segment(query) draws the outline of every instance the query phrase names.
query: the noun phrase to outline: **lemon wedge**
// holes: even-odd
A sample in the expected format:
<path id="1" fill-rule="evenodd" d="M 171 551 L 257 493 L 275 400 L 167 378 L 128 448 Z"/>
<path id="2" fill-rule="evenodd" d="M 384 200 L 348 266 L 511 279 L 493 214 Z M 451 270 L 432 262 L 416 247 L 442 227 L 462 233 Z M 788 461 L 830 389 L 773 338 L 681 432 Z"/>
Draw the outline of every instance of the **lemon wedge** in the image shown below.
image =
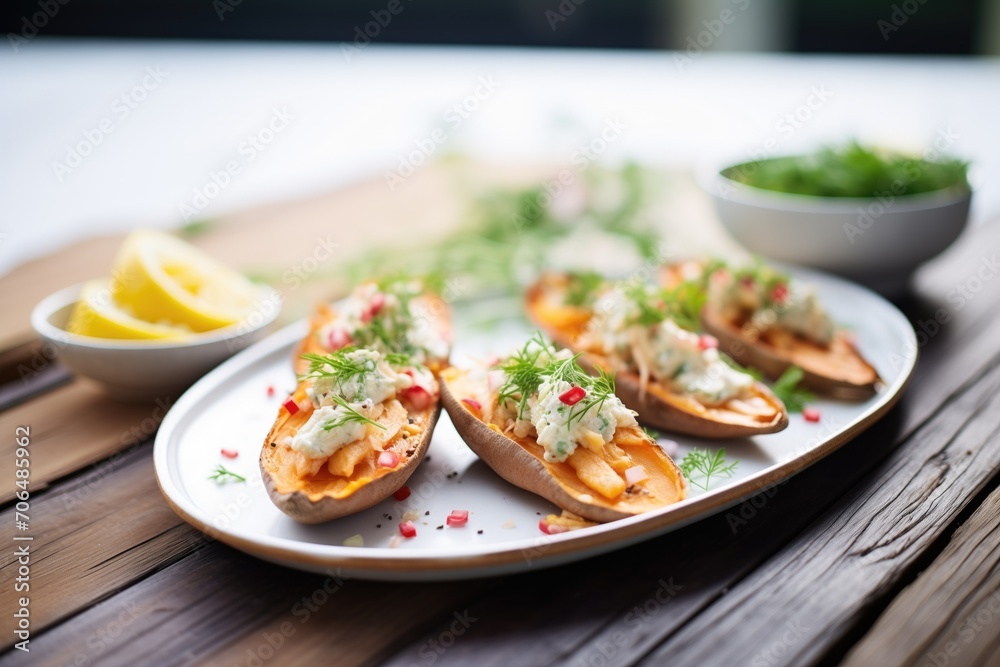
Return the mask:
<path id="1" fill-rule="evenodd" d="M 264 292 L 242 275 L 190 245 L 168 234 L 153 230 L 140 230 L 133 233 L 125 240 L 113 267 L 109 285 L 113 301 L 139 319 L 149 322 L 168 322 L 199 333 L 231 325 L 247 317 Z"/>
<path id="2" fill-rule="evenodd" d="M 104 280 L 95 280 L 85 284 L 67 327 L 71 333 L 101 338 L 120 339 L 181 339 L 191 335 L 191 331 L 181 327 L 144 321 L 135 317 L 121 308 L 113 301 L 109 284 Z"/>

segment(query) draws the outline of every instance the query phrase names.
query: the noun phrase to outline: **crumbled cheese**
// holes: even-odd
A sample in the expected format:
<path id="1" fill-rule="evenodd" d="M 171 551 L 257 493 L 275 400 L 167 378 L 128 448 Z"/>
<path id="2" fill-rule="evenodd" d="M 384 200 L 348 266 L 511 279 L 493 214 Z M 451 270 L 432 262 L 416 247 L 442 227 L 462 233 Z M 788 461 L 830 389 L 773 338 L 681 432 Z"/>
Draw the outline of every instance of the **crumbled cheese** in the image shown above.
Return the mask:
<path id="1" fill-rule="evenodd" d="M 377 351 L 364 349 L 347 352 L 344 357 L 347 362 L 357 365 L 363 371 L 342 382 L 332 377 L 321 377 L 314 379 L 307 393 L 315 406 L 334 405 L 333 394 L 350 403 L 359 403 L 369 399 L 376 404 L 381 403 L 396 396 L 397 392 L 414 385 L 413 378 L 405 373 L 399 373 L 389 366 Z"/>
<path id="2" fill-rule="evenodd" d="M 344 418 L 348 413 L 347 409 L 339 405 L 335 407 L 323 406 L 314 411 L 307 422 L 301 427 L 292 439 L 291 448 L 311 458 L 326 458 L 345 445 L 365 437 L 366 425 L 357 421 L 349 421 L 335 428 L 325 429 L 324 426 L 329 422 Z M 353 406 L 357 409 L 361 406 Z"/>

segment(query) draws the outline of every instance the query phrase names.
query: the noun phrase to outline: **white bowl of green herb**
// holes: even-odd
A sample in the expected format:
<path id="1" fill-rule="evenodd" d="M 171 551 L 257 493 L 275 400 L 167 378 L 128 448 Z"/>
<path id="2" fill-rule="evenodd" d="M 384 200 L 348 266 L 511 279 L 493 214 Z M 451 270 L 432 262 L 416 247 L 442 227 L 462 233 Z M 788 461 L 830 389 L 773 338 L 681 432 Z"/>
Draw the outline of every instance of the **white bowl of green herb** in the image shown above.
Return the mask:
<path id="1" fill-rule="evenodd" d="M 702 184 L 712 197 L 723 227 L 750 251 L 777 260 L 806 265 L 838 273 L 891 295 L 904 290 L 915 268 L 946 249 L 960 234 L 967 223 L 972 192 L 967 179 L 968 162 L 952 158 L 926 159 L 852 143 L 844 146 L 824 148 L 810 155 L 776 157 L 732 165 L 709 173 Z"/>

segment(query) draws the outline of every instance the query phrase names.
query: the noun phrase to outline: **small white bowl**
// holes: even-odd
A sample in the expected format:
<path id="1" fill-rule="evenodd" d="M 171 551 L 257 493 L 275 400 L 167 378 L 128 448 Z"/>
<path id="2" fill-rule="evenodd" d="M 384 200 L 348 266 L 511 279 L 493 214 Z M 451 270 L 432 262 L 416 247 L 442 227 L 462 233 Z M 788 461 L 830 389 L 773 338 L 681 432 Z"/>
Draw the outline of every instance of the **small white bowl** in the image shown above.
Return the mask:
<path id="1" fill-rule="evenodd" d="M 966 226 L 972 195 L 970 191 L 954 188 L 912 195 L 887 195 L 882 198 L 851 198 L 799 195 L 760 189 L 730 179 L 713 169 L 698 180 L 712 198 L 721 223 L 730 234 L 752 252 L 776 260 L 814 267 L 842 275 L 888 295 L 896 295 L 905 291 L 911 275 L 919 265 L 942 252 L 956 240 Z"/>
<path id="2" fill-rule="evenodd" d="M 275 320 L 281 309 L 281 299 L 276 291 L 269 289 L 265 290 L 250 315 L 243 321 L 218 330 L 196 334 L 182 341 L 148 340 L 117 340 L 78 335 L 64 330 L 73 308 L 79 299 L 83 285 L 79 284 L 59 291 L 43 299 L 33 310 L 31 320 L 33 328 L 53 349 L 57 358 L 74 372 L 93 380 L 114 397 L 125 401 L 136 402 L 169 397 L 175 398 L 195 381 L 224 360 L 259 339 L 268 325 Z"/>

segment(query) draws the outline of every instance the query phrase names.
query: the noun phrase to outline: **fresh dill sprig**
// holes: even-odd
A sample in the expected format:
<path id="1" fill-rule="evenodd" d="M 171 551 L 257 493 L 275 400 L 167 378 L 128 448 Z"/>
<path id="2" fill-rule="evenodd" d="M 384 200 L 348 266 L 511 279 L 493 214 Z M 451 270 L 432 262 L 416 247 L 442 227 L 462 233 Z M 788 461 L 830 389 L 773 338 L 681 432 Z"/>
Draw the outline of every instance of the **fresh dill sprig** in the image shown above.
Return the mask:
<path id="1" fill-rule="evenodd" d="M 732 477 L 739 462 L 735 460 L 727 464 L 724 449 L 719 449 L 714 452 L 704 449 L 695 449 L 683 457 L 679 466 L 682 473 L 692 485 L 699 487 L 703 490 L 707 490 L 712 478 Z"/>
<path id="2" fill-rule="evenodd" d="M 213 473 L 208 479 L 213 480 L 218 484 L 225 484 L 233 481 L 240 482 L 246 482 L 246 478 L 236 473 L 225 468 L 222 464 L 218 464 Z"/>
<path id="3" fill-rule="evenodd" d="M 567 426 L 571 429 L 574 419 L 582 420 L 589 410 L 596 408 L 595 412 L 599 413 L 608 398 L 614 395 L 615 387 L 614 374 L 607 373 L 601 367 L 597 367 L 598 377 L 585 375 L 573 358 L 575 369 L 581 373 L 576 382 L 571 383 L 581 386 L 587 390 L 587 395 L 571 408 L 570 413 L 567 418 Z"/>
<path id="4" fill-rule="evenodd" d="M 633 282 L 624 287 L 626 297 L 637 307 L 639 313 L 632 318 L 632 323 L 644 326 L 653 326 L 659 324 L 668 318 L 665 303 L 659 290 L 651 290 L 642 282 Z"/>
<path id="5" fill-rule="evenodd" d="M 605 279 L 601 274 L 594 272 L 569 273 L 569 283 L 565 298 L 565 304 L 570 306 L 583 307 L 592 305 L 596 298 L 598 291 L 605 283 Z"/>
<path id="6" fill-rule="evenodd" d="M 499 366 L 505 374 L 506 380 L 498 391 L 498 404 L 503 405 L 510 401 L 518 403 L 518 418 L 522 418 L 527 408 L 529 398 L 536 393 L 544 380 L 543 373 L 544 367 L 554 354 L 554 349 L 537 330 L 523 347 L 512 355 Z"/>
<path id="7" fill-rule="evenodd" d="M 671 290 L 663 290 L 662 297 L 664 307 L 670 319 L 674 321 L 678 326 L 690 331 L 699 331 L 701 327 L 701 313 L 707 299 L 707 292 L 701 281 L 684 281 Z"/>
<path id="8" fill-rule="evenodd" d="M 789 366 L 772 386 L 772 391 L 784 404 L 789 413 L 801 412 L 805 406 L 815 400 L 815 394 L 799 386 L 804 374 L 803 370 L 796 366 Z"/>
<path id="9" fill-rule="evenodd" d="M 759 369 L 752 367 L 742 365 L 735 361 L 728 355 L 724 353 L 719 353 L 719 357 L 726 365 L 739 372 L 749 375 L 756 381 L 761 381 L 764 379 L 764 375 Z"/>
<path id="10" fill-rule="evenodd" d="M 350 404 L 340 396 L 334 394 L 329 397 L 347 412 L 337 419 L 331 420 L 323 424 L 322 428 L 327 431 L 337 428 L 346 424 L 355 422 L 372 425 L 386 431 L 386 426 L 369 418 L 352 408 Z"/>
<path id="11" fill-rule="evenodd" d="M 651 441 L 657 441 L 661 434 L 657 431 L 648 427 L 643 426 L 642 428 L 644 432 Z"/>

